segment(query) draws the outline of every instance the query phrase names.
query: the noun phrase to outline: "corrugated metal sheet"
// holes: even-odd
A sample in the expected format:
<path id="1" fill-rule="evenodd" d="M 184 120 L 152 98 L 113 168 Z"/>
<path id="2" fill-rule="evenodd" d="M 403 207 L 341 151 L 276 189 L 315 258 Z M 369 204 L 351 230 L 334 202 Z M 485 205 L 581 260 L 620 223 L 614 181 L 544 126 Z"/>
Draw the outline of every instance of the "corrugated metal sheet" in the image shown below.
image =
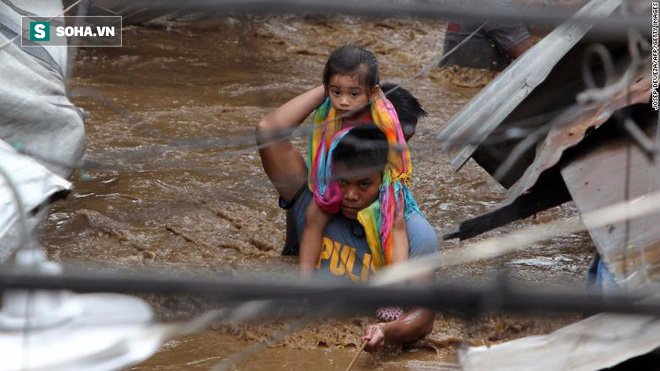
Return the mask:
<path id="1" fill-rule="evenodd" d="M 650 96 L 651 80 L 649 75 L 637 77 L 635 83 L 631 86 L 629 91 L 622 91 L 607 102 L 584 109 L 570 122 L 553 127 L 548 134 L 545 139 L 537 149 L 537 154 L 534 161 L 527 169 L 521 178 L 510 190 L 505 203 L 510 203 L 534 186 L 539 178 L 540 174 L 557 164 L 565 151 L 581 142 L 589 130 L 596 129 L 609 120 L 614 111 L 633 104 L 649 102 Z"/>
<path id="2" fill-rule="evenodd" d="M 486 213 L 460 223 L 458 231 L 446 235 L 444 239 L 455 238 L 466 239 L 518 219 L 524 218 L 532 214 L 557 205 L 569 200 L 564 187 L 553 173 L 546 172 L 559 163 L 565 151 L 579 144 L 590 130 L 597 129 L 609 119 L 614 111 L 632 104 L 649 102 L 651 83 L 648 75 L 644 77 L 639 76 L 631 87 L 629 93 L 623 90 L 609 101 L 589 108 L 582 111 L 570 121 L 551 129 L 543 142 L 539 145 L 535 159 L 516 184 L 512 187 L 504 201 Z M 537 184 L 544 173 L 545 177 L 541 184 Z"/>

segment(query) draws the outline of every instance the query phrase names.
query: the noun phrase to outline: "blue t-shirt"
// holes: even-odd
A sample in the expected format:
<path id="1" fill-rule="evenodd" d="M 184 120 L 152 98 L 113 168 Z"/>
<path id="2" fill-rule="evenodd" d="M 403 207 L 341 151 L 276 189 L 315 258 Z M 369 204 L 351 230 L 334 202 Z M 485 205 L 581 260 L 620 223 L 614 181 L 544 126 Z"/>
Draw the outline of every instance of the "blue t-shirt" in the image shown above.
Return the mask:
<path id="1" fill-rule="evenodd" d="M 363 283 L 368 281 L 369 277 L 378 270 L 372 258 L 363 227 L 358 221 L 346 218 L 340 213 L 336 213 L 326 225 L 323 235 L 323 247 L 316 268 L 336 276 L 347 276 L 351 281 Z M 409 245 L 409 257 L 413 258 L 433 254 L 439 254 L 439 245 L 436 233 L 426 219 L 416 213 L 412 213 L 406 220 L 406 228 Z M 306 212 L 312 200 L 312 194 L 305 186 L 288 205 L 280 199 L 280 206 L 288 210 L 287 221 L 287 245 L 295 244 L 291 240 L 300 241 L 304 227 Z M 296 251 L 289 251 L 290 256 Z"/>

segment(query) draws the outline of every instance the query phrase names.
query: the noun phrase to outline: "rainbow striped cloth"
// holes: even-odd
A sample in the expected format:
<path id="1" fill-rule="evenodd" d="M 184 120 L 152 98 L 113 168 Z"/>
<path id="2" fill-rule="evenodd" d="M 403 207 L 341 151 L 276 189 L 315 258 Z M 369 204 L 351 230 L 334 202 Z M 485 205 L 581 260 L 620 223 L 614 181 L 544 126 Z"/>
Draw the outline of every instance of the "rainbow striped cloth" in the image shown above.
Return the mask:
<path id="1" fill-rule="evenodd" d="M 364 228 L 373 259 L 377 267 L 391 263 L 392 251 L 392 229 L 395 213 L 404 209 L 406 219 L 413 211 L 423 216 L 409 190 L 412 170 L 410 152 L 406 144 L 398 117 L 390 101 L 381 92 L 371 106 L 371 121 L 385 133 L 389 145 L 388 162 L 385 168 L 380 188 L 379 199 L 358 213 L 358 220 Z M 308 185 L 314 196 L 314 200 L 325 213 L 336 214 L 340 208 L 342 195 L 338 184 L 332 175 L 332 153 L 341 139 L 350 131 L 352 127 L 342 128 L 341 119 L 337 119 L 335 109 L 331 107 L 330 99 L 326 100 L 315 112 L 313 119 L 313 132 L 309 142 L 308 165 Z"/>

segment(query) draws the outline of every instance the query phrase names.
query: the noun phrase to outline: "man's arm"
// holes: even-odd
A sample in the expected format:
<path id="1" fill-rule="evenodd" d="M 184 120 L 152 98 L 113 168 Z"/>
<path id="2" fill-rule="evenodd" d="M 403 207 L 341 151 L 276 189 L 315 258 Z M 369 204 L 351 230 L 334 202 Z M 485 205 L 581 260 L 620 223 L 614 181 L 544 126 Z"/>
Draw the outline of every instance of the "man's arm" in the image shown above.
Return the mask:
<path id="1" fill-rule="evenodd" d="M 416 307 L 402 314 L 397 320 L 387 323 L 382 322 L 376 324 L 368 325 L 362 340 L 368 342 L 365 346 L 365 350 L 372 351 L 382 348 L 385 343 L 407 343 L 416 341 L 423 338 L 431 332 L 433 328 L 433 323 L 435 316 L 435 312 L 421 307 Z"/>
<path id="2" fill-rule="evenodd" d="M 305 184 L 307 176 L 305 163 L 301 154 L 290 141 L 289 136 L 315 108 L 322 104 L 325 98 L 324 86 L 320 86 L 294 98 L 261 119 L 257 126 L 257 143 L 260 147 L 259 152 L 264 170 L 279 194 L 286 202 L 291 201 L 301 186 Z"/>
<path id="3" fill-rule="evenodd" d="M 526 38 L 526 39 L 514 46 L 506 50 L 506 51 L 512 59 L 516 59 L 525 52 L 533 47 L 534 45 L 531 38 Z"/>
<path id="4" fill-rule="evenodd" d="M 435 312 L 426 308 L 416 307 L 401 315 L 395 322 L 371 324 L 367 326 L 363 340 L 368 342 L 365 348 L 370 351 L 375 350 L 383 346 L 385 342 L 398 343 L 415 342 L 432 332 Z M 417 258 L 439 254 L 439 245 L 435 231 L 431 225 L 421 215 L 413 214 L 406 221 L 406 232 L 410 248 L 409 254 L 410 258 Z M 425 284 L 433 281 L 433 274 L 428 274 L 412 280 L 409 284 Z"/>

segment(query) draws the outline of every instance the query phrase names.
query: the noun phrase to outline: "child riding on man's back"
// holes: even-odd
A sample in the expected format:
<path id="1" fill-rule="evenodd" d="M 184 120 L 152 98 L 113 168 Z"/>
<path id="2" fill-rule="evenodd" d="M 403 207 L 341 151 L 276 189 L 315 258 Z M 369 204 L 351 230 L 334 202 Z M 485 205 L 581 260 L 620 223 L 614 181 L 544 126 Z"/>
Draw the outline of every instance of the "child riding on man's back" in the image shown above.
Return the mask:
<path id="1" fill-rule="evenodd" d="M 422 214 L 410 191 L 412 166 L 404 132 L 410 136 L 415 133 L 415 125 L 424 112 L 416 99 L 403 89 L 385 88 L 391 100 L 386 99 L 381 91 L 372 92 L 378 79 L 370 85 L 365 81 L 357 86 L 366 91 L 371 107 L 357 115 L 350 114 L 346 123 L 339 120 L 328 96 L 331 92 L 329 83 L 315 87 L 291 99 L 262 118 L 257 125 L 257 142 L 260 146 L 259 153 L 265 171 L 280 197 L 280 206 L 287 210 L 287 220 L 292 228 L 287 228 L 287 240 L 293 254 L 300 249 L 307 211 L 313 203 L 328 214 L 334 214 L 325 227 L 318 227 L 317 232 L 322 234 L 323 247 L 319 242 L 311 246 L 312 258 L 307 257 L 308 268 L 328 277 L 343 277 L 354 282 L 367 282 L 380 267 L 393 263 L 393 236 L 406 236 L 409 247 L 405 253 L 415 257 L 438 255 L 439 246 L 435 231 Z M 432 331 L 435 313 L 425 308 L 413 307 L 377 315 L 382 322 L 368 325 L 363 338 L 366 350 L 375 350 L 386 342 L 405 343 L 421 339 Z M 287 134 L 296 129 L 314 111 L 309 155 L 306 161 Z M 355 68 L 328 74 L 357 76 L 360 83 L 366 76 L 356 73 L 367 71 L 363 68 L 357 72 Z M 394 222 L 398 214 L 402 223 L 405 216 L 405 234 L 394 231 Z M 353 127 L 347 126 L 356 121 L 373 123 Z M 378 93 L 376 100 L 368 93 Z M 361 96 L 357 90 L 352 95 Z"/>
<path id="2" fill-rule="evenodd" d="M 383 98 L 379 85 L 378 61 L 372 53 L 353 45 L 347 45 L 339 48 L 332 53 L 326 64 L 323 75 L 323 84 L 334 114 L 329 116 L 341 121 L 340 129 L 346 129 L 365 123 L 372 123 L 370 102 L 379 97 Z M 306 213 L 305 225 L 301 240 L 299 270 L 301 277 L 311 276 L 320 254 L 324 229 L 332 216 L 330 212 L 324 212 L 316 202 L 311 202 Z M 361 199 L 356 193 L 368 191 L 380 186 L 382 179 L 372 179 L 357 172 L 336 179 L 341 193 L 342 201 L 338 211 L 350 219 L 357 219 L 361 209 L 368 205 L 358 205 L 357 200 Z M 392 223 L 392 245 L 390 265 L 408 259 L 408 243 L 405 224 L 405 216 L 403 210 L 397 210 Z M 361 169 L 358 163 L 350 169 Z M 327 121 L 322 129 L 326 130 L 328 123 Z M 312 162 L 307 165 L 312 168 Z"/>

